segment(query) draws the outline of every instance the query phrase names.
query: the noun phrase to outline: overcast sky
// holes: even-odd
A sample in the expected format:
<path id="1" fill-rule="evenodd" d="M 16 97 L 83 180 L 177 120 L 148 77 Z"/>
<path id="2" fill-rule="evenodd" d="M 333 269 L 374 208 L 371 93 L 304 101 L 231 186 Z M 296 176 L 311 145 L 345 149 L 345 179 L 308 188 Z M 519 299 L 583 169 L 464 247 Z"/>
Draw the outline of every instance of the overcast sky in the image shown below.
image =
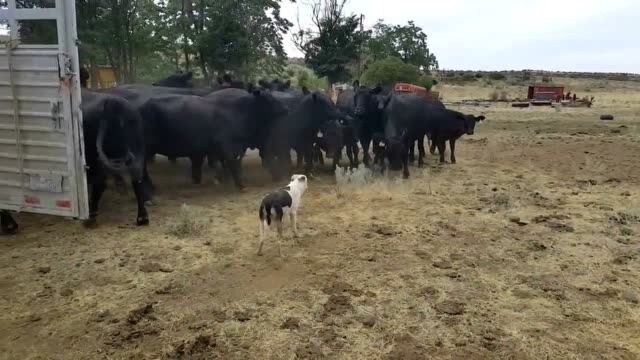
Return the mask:
<path id="1" fill-rule="evenodd" d="M 640 0 L 538 0 L 534 1 L 512 0 L 442 0 L 438 1 L 418 0 L 349 0 L 348 13 L 365 14 L 365 26 L 370 27 L 380 18 L 391 24 L 403 24 L 412 19 L 428 36 L 429 47 L 436 55 L 442 69 L 484 70 L 510 70 L 531 69 L 606 72 L 625 72 L 640 73 Z M 283 15 L 297 25 L 298 13 L 303 26 L 309 26 L 309 13 L 308 0 L 298 0 L 298 4 L 292 4 L 287 0 L 283 0 Z M 289 56 L 302 56 L 287 35 L 286 48 Z"/>

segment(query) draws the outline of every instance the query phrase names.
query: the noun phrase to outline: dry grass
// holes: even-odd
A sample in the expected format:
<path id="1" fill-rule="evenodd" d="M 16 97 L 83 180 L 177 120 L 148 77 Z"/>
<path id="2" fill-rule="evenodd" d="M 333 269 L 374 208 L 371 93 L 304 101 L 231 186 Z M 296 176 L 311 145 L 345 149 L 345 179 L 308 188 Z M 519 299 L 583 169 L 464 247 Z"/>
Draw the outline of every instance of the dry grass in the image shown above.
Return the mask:
<path id="1" fill-rule="evenodd" d="M 18 216 L 24 232 L 0 240 L 0 353 L 2 358 L 151 358 L 291 359 L 296 358 L 389 359 L 459 358 L 472 359 L 581 359 L 602 358 L 631 359 L 640 358 L 640 241 L 640 176 L 638 126 L 640 98 L 634 84 L 598 84 L 574 82 L 571 86 L 591 88 L 597 102 L 593 109 L 513 109 L 503 104 L 486 108 L 461 108 L 464 112 L 485 113 L 489 121 L 477 128 L 476 136 L 461 140 L 457 165 L 437 166 L 432 156 L 426 169 L 413 168 L 408 182 L 391 177 L 338 187 L 331 172 L 312 180 L 300 215 L 301 245 L 295 245 L 287 225 L 282 260 L 271 242 L 266 244 L 264 257 L 257 257 L 257 205 L 263 194 L 284 184 L 271 184 L 253 155 L 244 168 L 250 192 L 236 195 L 231 185 L 194 187 L 172 164 L 158 162 L 150 171 L 161 191 L 157 206 L 150 208 L 152 227 L 139 229 L 131 225 L 136 211 L 131 199 L 107 192 L 98 230 L 87 231 L 75 222 L 26 214 Z M 447 100 L 480 97 L 487 88 L 440 88 Z M 616 121 L 607 123 L 597 120 L 602 111 L 616 114 Z M 505 88 L 513 98 L 521 90 Z M 181 208 L 186 201 L 193 213 Z"/>
<path id="2" fill-rule="evenodd" d="M 202 235 L 206 230 L 209 224 L 209 220 L 205 216 L 202 210 L 191 207 L 185 204 L 183 204 L 180 208 L 175 221 L 169 224 L 167 229 L 167 233 L 179 238 L 198 237 Z"/>

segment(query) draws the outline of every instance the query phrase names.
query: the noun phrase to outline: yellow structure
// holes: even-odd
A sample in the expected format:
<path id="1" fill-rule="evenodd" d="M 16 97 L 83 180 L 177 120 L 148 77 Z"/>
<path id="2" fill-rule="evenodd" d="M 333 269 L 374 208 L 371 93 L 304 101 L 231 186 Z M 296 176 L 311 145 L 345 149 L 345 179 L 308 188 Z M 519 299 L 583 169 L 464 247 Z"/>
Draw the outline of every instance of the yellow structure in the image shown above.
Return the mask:
<path id="1" fill-rule="evenodd" d="M 96 77 L 96 81 L 92 78 L 93 74 L 91 74 L 88 83 L 93 88 L 97 88 L 101 89 L 114 87 L 118 85 L 117 84 L 115 73 L 113 68 L 109 66 L 97 66 L 95 73 Z"/>

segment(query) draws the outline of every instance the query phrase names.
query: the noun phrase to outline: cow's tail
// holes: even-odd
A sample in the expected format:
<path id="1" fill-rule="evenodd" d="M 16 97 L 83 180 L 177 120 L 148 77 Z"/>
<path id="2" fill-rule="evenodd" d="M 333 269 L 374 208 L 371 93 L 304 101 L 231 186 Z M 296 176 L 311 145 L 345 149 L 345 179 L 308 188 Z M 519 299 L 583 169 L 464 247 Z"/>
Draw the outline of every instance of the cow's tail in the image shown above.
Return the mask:
<path id="1" fill-rule="evenodd" d="M 104 153 L 104 143 L 108 125 L 108 117 L 103 117 L 100 122 L 97 138 L 97 143 L 96 145 L 98 156 L 103 165 L 110 170 L 116 172 L 122 172 L 126 171 L 129 165 L 135 160 L 135 156 L 131 152 L 131 151 L 126 144 L 126 155 L 122 158 L 111 159 Z M 125 133 L 126 129 L 123 127 L 121 134 L 126 135 Z"/>

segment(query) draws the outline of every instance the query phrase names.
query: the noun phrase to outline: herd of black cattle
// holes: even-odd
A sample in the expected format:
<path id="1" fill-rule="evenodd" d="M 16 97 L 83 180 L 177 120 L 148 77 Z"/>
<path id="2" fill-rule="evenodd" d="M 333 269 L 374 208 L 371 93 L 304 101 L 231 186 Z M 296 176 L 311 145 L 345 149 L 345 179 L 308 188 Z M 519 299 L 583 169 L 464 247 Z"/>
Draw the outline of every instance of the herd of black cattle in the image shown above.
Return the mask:
<path id="1" fill-rule="evenodd" d="M 247 149 L 258 149 L 263 165 L 277 181 L 292 170 L 291 149 L 297 153 L 297 165 L 308 174 L 313 170 L 314 159 L 322 159 L 322 150 L 337 165 L 345 148 L 351 167 L 358 167 L 360 146 L 363 151 L 363 163 L 368 166 L 374 165 L 384 170 L 387 163 L 391 170 L 402 170 L 404 178 L 409 177 L 409 162 L 413 160 L 414 144 L 418 143 L 418 166 L 425 164 L 424 136 L 431 140 L 431 153 L 439 152 L 440 162 L 444 162 L 445 142 L 450 141 L 451 163 L 455 163 L 455 141 L 465 134 L 473 134 L 476 123 L 485 119 L 446 109 L 442 103 L 413 94 L 386 92 L 381 87 L 369 88 L 354 82 L 353 89 L 340 92 L 336 104 L 323 92 L 292 88 L 290 82 L 260 81 L 258 86 L 244 85 L 225 76 L 212 88 L 193 87 L 192 73 L 179 73 L 150 85 L 125 85 L 98 91 L 81 90 L 86 164 L 90 189 L 90 221 L 94 221 L 98 213 L 98 204 L 106 186 L 106 178 L 110 174 L 122 182 L 121 174 L 129 173 L 138 205 L 136 224 L 145 226 L 149 221 L 145 203 L 150 201 L 154 188 L 146 167 L 156 154 L 164 155 L 173 161 L 178 158 L 189 158 L 192 166 L 192 181 L 197 184 L 201 182 L 204 159 L 221 174 L 230 173 L 236 186 L 242 190 L 241 161 Z M 0 211 L 3 233 L 14 233 L 18 225 L 6 211 Z M 370 157 L 369 151 L 371 144 L 374 157 Z M 86 79 L 81 80 L 86 88 Z"/>

